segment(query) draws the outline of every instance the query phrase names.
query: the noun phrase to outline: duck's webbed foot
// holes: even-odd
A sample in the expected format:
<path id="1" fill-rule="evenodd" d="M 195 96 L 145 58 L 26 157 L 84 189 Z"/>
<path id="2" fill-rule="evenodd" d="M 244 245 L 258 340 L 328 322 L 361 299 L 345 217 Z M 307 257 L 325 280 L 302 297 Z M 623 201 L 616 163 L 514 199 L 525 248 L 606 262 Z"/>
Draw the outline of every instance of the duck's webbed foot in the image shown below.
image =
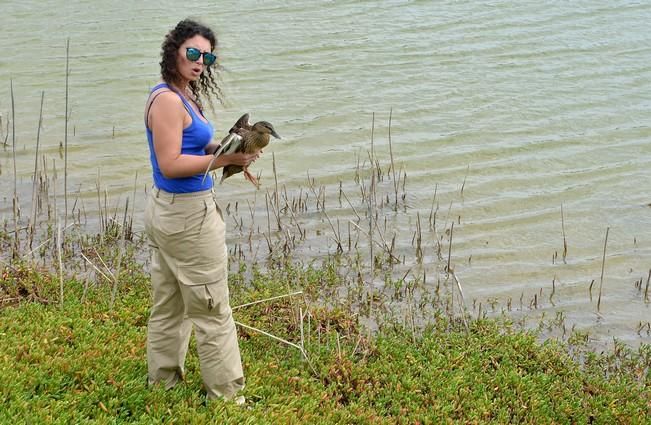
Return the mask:
<path id="1" fill-rule="evenodd" d="M 249 172 L 247 168 L 245 168 L 244 167 L 243 172 L 245 179 L 249 181 L 258 189 L 260 188 L 260 185 L 258 180 L 256 176 Z"/>

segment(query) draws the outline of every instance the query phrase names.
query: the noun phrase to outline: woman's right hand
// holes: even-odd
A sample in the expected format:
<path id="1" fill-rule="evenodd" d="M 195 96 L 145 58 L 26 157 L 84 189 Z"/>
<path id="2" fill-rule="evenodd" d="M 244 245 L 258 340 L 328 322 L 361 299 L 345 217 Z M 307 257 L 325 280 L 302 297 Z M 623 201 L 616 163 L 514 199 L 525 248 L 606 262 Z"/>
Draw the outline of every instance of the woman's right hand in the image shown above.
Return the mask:
<path id="1" fill-rule="evenodd" d="M 235 153 L 233 154 L 223 155 L 224 165 L 235 165 L 240 166 L 246 168 L 259 157 L 259 153 L 248 154 L 244 153 Z"/>

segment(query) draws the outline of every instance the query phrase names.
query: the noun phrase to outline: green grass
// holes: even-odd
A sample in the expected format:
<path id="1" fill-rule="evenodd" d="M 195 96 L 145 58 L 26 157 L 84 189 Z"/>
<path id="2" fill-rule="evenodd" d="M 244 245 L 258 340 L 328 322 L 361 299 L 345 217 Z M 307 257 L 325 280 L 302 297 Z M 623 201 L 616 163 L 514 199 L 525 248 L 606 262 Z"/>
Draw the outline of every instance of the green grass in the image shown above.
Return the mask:
<path id="1" fill-rule="evenodd" d="M 650 350 L 644 346 L 637 353 L 624 349 L 606 356 L 583 352 L 581 366 L 569 355 L 567 346 L 551 341 L 540 343 L 535 334 L 515 330 L 507 324 L 489 320 L 471 321 L 469 329 L 443 316 L 434 317 L 430 326 L 414 333 L 388 318 L 371 340 L 356 316 L 345 306 L 327 307 L 326 294 L 342 282 L 332 268 L 288 268 L 279 272 L 255 273 L 250 280 L 241 272 L 231 278 L 232 306 L 302 288 L 306 298 L 286 298 L 234 311 L 236 320 L 267 331 L 296 343 L 300 342 L 299 306 L 311 314 L 304 322 L 305 344 L 314 372 L 297 350 L 253 331 L 240 330 L 240 343 L 247 381 L 245 408 L 220 401 L 207 403 L 202 395 L 199 368 L 193 345 L 188 356 L 186 381 L 170 391 L 146 386 L 145 338 L 150 299 L 148 277 L 133 271 L 124 283 L 112 312 L 108 309 L 109 286 L 92 287 L 82 304 L 83 284 L 67 280 L 63 310 L 58 306 L 58 280 L 44 272 L 21 267 L 16 270 L 5 269 L 0 282 L 4 299 L 20 295 L 24 301 L 0 309 L 0 423 L 231 423 L 268 424 L 283 423 L 405 424 L 422 423 L 651 423 L 651 393 Z M 37 301 L 54 300 L 49 305 Z"/>

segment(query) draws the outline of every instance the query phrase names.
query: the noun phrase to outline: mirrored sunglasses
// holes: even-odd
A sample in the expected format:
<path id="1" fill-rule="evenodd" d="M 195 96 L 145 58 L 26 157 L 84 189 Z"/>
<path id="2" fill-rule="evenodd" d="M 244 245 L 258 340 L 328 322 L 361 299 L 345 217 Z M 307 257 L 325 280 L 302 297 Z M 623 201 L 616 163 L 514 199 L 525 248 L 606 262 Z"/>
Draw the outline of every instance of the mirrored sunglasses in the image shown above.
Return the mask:
<path id="1" fill-rule="evenodd" d="M 201 52 L 198 48 L 188 47 L 186 50 L 186 55 L 187 59 L 193 62 L 196 61 L 203 55 L 203 64 L 207 66 L 214 64 L 217 58 L 215 54 L 208 52 Z"/>

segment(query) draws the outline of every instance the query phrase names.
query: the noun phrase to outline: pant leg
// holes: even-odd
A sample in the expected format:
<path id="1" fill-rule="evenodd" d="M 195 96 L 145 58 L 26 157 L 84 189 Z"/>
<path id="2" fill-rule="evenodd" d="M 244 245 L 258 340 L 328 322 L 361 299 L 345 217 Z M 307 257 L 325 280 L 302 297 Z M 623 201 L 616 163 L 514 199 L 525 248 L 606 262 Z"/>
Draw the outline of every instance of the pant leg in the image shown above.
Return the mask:
<path id="1" fill-rule="evenodd" d="M 184 323 L 184 314 L 185 308 L 179 283 L 167 264 L 158 247 L 152 246 L 151 276 L 153 296 L 153 303 L 148 324 L 147 345 L 148 381 L 150 385 L 159 382 L 163 383 L 166 389 L 172 388 L 184 375 L 184 363 L 192 327 L 189 321 Z"/>
<path id="2" fill-rule="evenodd" d="M 236 392 L 244 388 L 244 378 L 235 324 L 229 302 L 228 286 L 224 282 L 207 285 L 191 286 L 182 285 L 181 289 L 186 304 L 187 314 L 194 326 L 202 378 L 209 399 L 223 397 L 228 399 L 233 397 Z"/>
<path id="3" fill-rule="evenodd" d="M 148 326 L 147 345 L 148 381 L 150 385 L 159 382 L 163 383 L 167 389 L 173 387 L 184 376 L 184 364 L 192 328 L 191 322 L 184 317 L 185 308 L 176 273 L 175 258 L 169 255 L 169 236 L 179 234 L 184 229 L 174 222 L 170 222 L 170 214 L 166 214 L 170 204 L 154 193 L 150 193 L 145 206 L 145 230 L 149 238 L 151 251 L 151 264 L 152 304 Z"/>

